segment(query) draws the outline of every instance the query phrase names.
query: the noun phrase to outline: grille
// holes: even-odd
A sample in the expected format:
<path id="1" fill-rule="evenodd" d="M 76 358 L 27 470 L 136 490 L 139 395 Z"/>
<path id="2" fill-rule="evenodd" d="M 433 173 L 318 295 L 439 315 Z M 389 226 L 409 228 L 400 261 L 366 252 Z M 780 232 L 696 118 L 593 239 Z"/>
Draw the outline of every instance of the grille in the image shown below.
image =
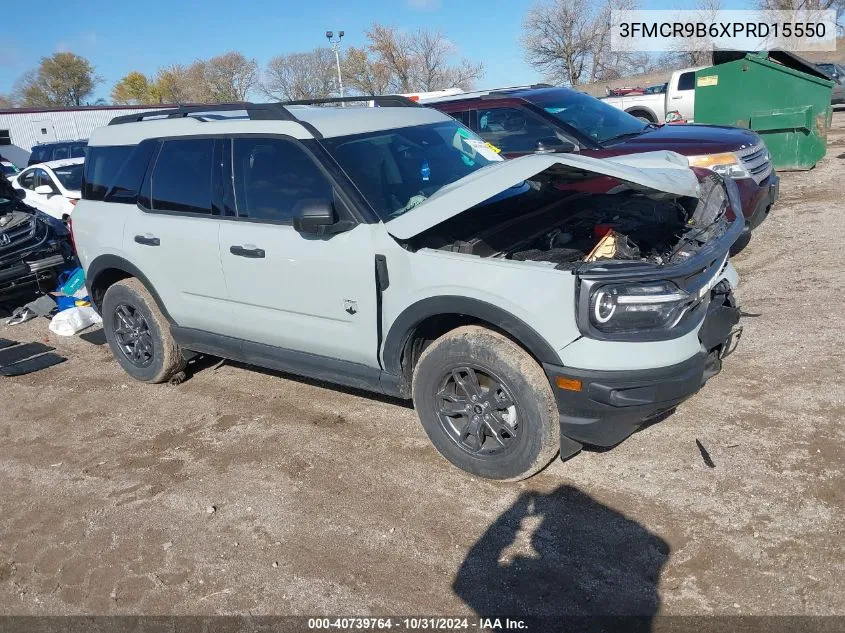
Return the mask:
<path id="1" fill-rule="evenodd" d="M 46 240 L 48 230 L 46 225 L 32 216 L 25 221 L 5 230 L 0 230 L 0 262 L 12 256 L 17 256 L 40 246 Z"/>
<path id="2" fill-rule="evenodd" d="M 749 172 L 757 184 L 761 182 L 772 173 L 772 168 L 769 153 L 764 143 L 762 142 L 756 145 L 736 152 L 742 163 L 744 168 Z"/>

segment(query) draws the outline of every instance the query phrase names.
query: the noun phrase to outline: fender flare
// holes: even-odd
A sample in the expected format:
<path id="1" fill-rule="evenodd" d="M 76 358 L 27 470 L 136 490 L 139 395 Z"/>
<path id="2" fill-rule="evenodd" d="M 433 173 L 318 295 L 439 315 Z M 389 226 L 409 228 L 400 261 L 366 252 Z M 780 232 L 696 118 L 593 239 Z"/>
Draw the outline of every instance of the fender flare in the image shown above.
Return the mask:
<path id="1" fill-rule="evenodd" d="M 93 290 L 99 276 L 107 270 L 119 270 L 139 280 L 151 295 L 162 313 L 171 325 L 175 324 L 154 287 L 147 278 L 135 265 L 123 258 L 116 255 L 106 254 L 97 257 L 90 263 L 86 271 L 86 287 L 93 303 Z M 100 306 L 96 306 L 99 312 Z"/>
<path id="2" fill-rule="evenodd" d="M 510 336 L 525 348 L 542 363 L 561 365 L 560 357 L 544 338 L 522 320 L 499 307 L 481 300 L 462 296 L 445 295 L 423 299 L 405 308 L 394 321 L 384 340 L 382 355 L 385 371 L 398 376 L 402 374 L 402 353 L 410 337 L 419 324 L 427 318 L 442 315 L 464 315 L 489 323 Z"/>

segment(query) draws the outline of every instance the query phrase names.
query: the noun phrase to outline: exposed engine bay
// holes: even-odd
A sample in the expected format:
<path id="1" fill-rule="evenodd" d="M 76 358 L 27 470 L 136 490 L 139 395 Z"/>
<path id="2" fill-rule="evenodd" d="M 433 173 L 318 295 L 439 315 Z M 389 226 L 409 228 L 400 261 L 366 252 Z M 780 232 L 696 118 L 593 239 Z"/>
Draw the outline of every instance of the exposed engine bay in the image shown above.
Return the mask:
<path id="1" fill-rule="evenodd" d="M 675 262 L 694 254 L 700 247 L 725 231 L 728 200 L 721 177 L 707 177 L 701 182 L 699 199 L 628 189 L 611 193 L 591 193 L 563 190 L 549 191 L 550 186 L 533 183 L 531 192 L 489 205 L 481 205 L 436 227 L 417 238 L 412 246 L 433 248 L 479 256 L 525 261 L 546 262 L 560 269 L 576 268 L 590 262 L 637 261 L 658 265 Z"/>
<path id="2" fill-rule="evenodd" d="M 61 221 L 40 212 L 24 204 L 7 180 L 0 177 L 0 241 L 0 302 L 8 299 L 15 294 L 33 286 L 52 290 L 55 286 L 55 279 L 60 271 L 73 264 L 75 260 L 67 229 Z"/>

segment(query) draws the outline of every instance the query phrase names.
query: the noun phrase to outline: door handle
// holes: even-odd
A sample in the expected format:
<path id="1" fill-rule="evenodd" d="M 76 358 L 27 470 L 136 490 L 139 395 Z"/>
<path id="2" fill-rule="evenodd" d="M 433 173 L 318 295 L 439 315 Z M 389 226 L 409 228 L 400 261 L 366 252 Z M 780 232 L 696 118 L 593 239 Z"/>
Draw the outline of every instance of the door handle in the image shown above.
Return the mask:
<path id="1" fill-rule="evenodd" d="M 134 237 L 134 241 L 139 244 L 150 246 L 160 246 L 160 239 L 150 234 L 144 235 L 137 235 Z"/>
<path id="2" fill-rule="evenodd" d="M 265 252 L 263 249 L 257 248 L 251 245 L 244 246 L 238 245 L 232 245 L 230 248 L 230 253 L 236 256 L 251 258 L 265 258 Z"/>
<path id="3" fill-rule="evenodd" d="M 682 96 L 672 96 L 671 99 L 674 100 L 682 99 L 684 97 Z"/>

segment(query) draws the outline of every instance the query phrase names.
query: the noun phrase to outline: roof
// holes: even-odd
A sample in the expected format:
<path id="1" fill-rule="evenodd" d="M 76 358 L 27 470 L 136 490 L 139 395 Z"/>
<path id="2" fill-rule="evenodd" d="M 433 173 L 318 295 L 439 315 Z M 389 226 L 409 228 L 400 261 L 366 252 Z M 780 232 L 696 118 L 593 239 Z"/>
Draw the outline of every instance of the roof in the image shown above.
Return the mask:
<path id="1" fill-rule="evenodd" d="M 300 139 L 310 139 L 316 136 L 331 137 L 357 134 L 448 121 L 452 118 L 433 109 L 417 107 L 368 107 L 364 106 L 334 107 L 318 107 L 306 105 L 288 105 L 283 107 L 291 118 L 249 118 L 246 103 L 242 110 L 229 107 L 222 110 L 210 105 L 207 111 L 195 107 L 189 114 L 170 118 L 151 118 L 139 121 L 115 120 L 112 125 L 97 129 L 91 134 L 89 145 L 135 144 L 147 138 L 208 134 L 234 134 L 246 132 L 260 134 L 284 134 Z"/>
<path id="2" fill-rule="evenodd" d="M 419 102 L 422 104 L 428 104 L 452 101 L 459 101 L 469 99 L 479 98 L 492 95 L 500 95 L 519 96 L 518 93 L 525 93 L 540 89 L 557 88 L 549 84 L 540 83 L 540 84 L 525 85 L 482 90 L 429 98 L 420 98 Z"/>
<path id="3" fill-rule="evenodd" d="M 54 169 L 72 165 L 75 165 L 84 163 L 84 157 L 75 157 L 73 158 L 62 159 L 33 164 L 31 167 L 49 167 L 50 169 Z"/>

